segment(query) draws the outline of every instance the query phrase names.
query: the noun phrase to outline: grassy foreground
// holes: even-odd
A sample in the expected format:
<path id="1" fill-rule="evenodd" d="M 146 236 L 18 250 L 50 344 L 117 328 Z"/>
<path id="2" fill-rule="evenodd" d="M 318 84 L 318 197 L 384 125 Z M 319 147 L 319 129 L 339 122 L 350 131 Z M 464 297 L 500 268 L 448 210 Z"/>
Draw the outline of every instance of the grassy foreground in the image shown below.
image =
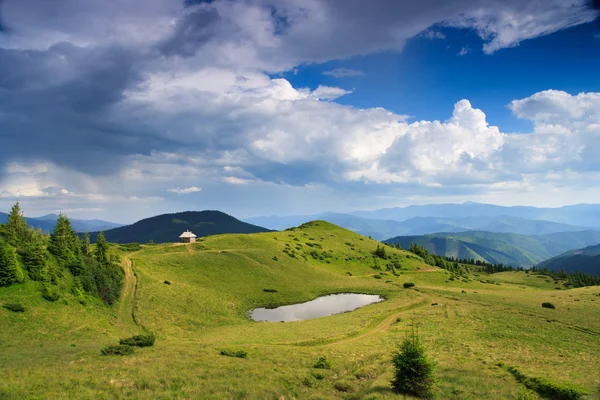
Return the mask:
<path id="1" fill-rule="evenodd" d="M 132 265 L 135 276 L 129 274 L 122 303 L 110 308 L 93 301 L 84 306 L 67 298 L 53 304 L 42 299 L 34 282 L 0 289 L 0 304 L 18 302 L 27 308 L 22 314 L 0 308 L 0 399 L 44 398 L 53 399 L 91 398 L 190 399 L 401 399 L 390 390 L 391 355 L 411 324 L 416 323 L 430 357 L 437 361 L 438 399 L 540 399 L 518 382 L 505 366 L 516 367 L 523 375 L 572 384 L 587 390 L 589 399 L 598 398 L 600 386 L 600 287 L 557 291 L 563 285 L 545 277 L 513 271 L 490 275 L 474 273 L 467 278 L 451 280 L 448 272 L 434 269 L 410 253 L 386 248 L 387 253 L 402 265 L 396 274 L 373 269 L 375 262 L 385 270 L 386 260 L 375 260 L 372 255 L 378 243 L 320 220 L 292 231 L 246 235 L 224 235 L 208 237 L 192 245 L 158 245 L 122 255 L 127 273 Z M 255 323 L 246 316 L 251 308 L 303 302 L 327 293 L 356 292 L 384 295 L 387 300 L 350 313 L 293 323 Z M 158 336 L 154 347 L 137 349 L 135 354 L 123 357 L 99 355 L 101 347 L 117 343 L 119 338 L 143 332 L 146 328 Z M 312 366 L 321 355 L 332 361 L 332 369 L 316 369 Z M 221 352 L 247 351 L 247 358 L 221 356 Z M 541 308 L 542 302 L 552 302 L 557 309 Z M 415 282 L 414 289 L 403 289 L 404 282 Z"/>

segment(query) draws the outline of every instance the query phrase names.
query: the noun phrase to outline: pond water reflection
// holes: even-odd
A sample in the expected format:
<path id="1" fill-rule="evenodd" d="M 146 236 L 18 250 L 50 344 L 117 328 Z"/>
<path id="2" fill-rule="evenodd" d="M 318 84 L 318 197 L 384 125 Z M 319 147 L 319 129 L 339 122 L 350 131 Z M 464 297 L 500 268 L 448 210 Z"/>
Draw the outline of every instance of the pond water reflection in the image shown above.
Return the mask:
<path id="1" fill-rule="evenodd" d="M 383 297 L 377 295 L 355 294 L 346 293 L 344 294 L 335 294 L 320 297 L 314 300 L 303 303 L 278 307 L 273 309 L 259 308 L 252 310 L 250 314 L 251 318 L 256 321 L 277 322 L 287 322 L 304 320 L 322 317 L 331 315 L 355 310 L 366 305 L 383 301 Z"/>

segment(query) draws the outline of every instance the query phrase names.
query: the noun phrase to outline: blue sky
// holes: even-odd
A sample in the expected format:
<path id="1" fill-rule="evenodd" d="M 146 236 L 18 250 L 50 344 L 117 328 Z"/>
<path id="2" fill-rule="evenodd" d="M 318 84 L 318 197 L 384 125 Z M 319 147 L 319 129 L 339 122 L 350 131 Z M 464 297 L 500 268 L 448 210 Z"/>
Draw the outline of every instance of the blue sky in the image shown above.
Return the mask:
<path id="1" fill-rule="evenodd" d="M 383 107 L 400 114 L 408 114 L 417 119 L 444 120 L 448 118 L 453 105 L 459 100 L 467 98 L 478 108 L 485 110 L 489 122 L 500 127 L 504 132 L 531 132 L 532 122 L 518 119 L 506 106 L 513 100 L 527 97 L 535 93 L 551 88 L 575 94 L 581 92 L 600 91 L 600 40 L 596 23 L 589 23 L 520 43 L 517 47 L 501 50 L 491 55 L 485 54 L 482 49 L 483 41 L 473 30 L 437 27 L 430 30 L 444 34 L 445 39 L 431 39 L 423 36 L 410 39 L 402 52 L 392 51 L 317 64 L 299 66 L 283 75 L 295 86 L 315 88 L 319 85 L 338 86 L 354 92 L 337 99 L 339 103 L 363 108 L 370 107 Z M 337 68 L 344 68 L 362 72 L 364 75 L 337 78 L 322 74 Z M 457 55 L 464 47 L 470 52 L 463 56 Z"/>
<path id="2" fill-rule="evenodd" d="M 126 223 L 158 213 L 216 208 L 240 217 L 273 214 L 302 214 L 432 203 L 475 201 L 506 205 L 558 206 L 600 199 L 600 78 L 600 45 L 598 15 L 587 0 L 344 0 L 216 0 L 212 1 L 138 0 L 91 1 L 67 0 L 3 0 L 0 5 L 0 210 L 6 211 L 18 199 L 29 216 L 61 211 L 77 218 L 101 218 Z"/>

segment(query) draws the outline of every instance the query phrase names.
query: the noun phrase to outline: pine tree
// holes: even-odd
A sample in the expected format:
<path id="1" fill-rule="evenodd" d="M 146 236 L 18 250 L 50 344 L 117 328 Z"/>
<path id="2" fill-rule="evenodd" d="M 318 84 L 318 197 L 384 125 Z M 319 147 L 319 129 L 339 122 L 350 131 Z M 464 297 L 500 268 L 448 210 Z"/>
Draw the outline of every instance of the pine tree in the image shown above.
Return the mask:
<path id="1" fill-rule="evenodd" d="M 95 250 L 94 257 L 101 265 L 105 265 L 109 263 L 108 244 L 102 231 L 100 231 L 97 237 Z"/>
<path id="2" fill-rule="evenodd" d="M 26 239 L 28 231 L 28 226 L 24 218 L 18 202 L 12 207 L 5 226 L 5 231 L 9 244 L 15 247 L 19 247 L 23 245 L 23 241 Z"/>
<path id="3" fill-rule="evenodd" d="M 49 251 L 62 261 L 63 265 L 68 266 L 77 261 L 80 254 L 80 246 L 78 237 L 72 227 L 69 219 L 63 214 L 59 214 L 58 218 L 50 238 L 50 242 Z"/>
<path id="4" fill-rule="evenodd" d="M 399 347 L 399 351 L 393 355 L 393 362 L 395 369 L 393 382 L 391 382 L 393 390 L 398 393 L 413 395 L 424 398 L 432 398 L 435 380 L 433 376 L 434 363 L 430 361 L 425 353 L 424 347 L 414 329 Z"/>
<path id="5" fill-rule="evenodd" d="M 17 254 L 16 249 L 9 244 L 2 241 L 0 241 L 0 286 L 9 286 L 15 283 L 22 282 L 24 278 L 23 273 L 18 263 Z"/>
<path id="6" fill-rule="evenodd" d="M 31 279 L 38 281 L 46 281 L 48 278 L 48 266 L 47 268 L 48 257 L 46 249 L 43 243 L 42 237 L 36 236 L 29 246 L 22 252 L 22 259 Z"/>
<path id="7" fill-rule="evenodd" d="M 83 239 L 82 246 L 82 254 L 85 256 L 89 256 L 90 254 L 90 237 L 88 232 L 85 232 Z"/>

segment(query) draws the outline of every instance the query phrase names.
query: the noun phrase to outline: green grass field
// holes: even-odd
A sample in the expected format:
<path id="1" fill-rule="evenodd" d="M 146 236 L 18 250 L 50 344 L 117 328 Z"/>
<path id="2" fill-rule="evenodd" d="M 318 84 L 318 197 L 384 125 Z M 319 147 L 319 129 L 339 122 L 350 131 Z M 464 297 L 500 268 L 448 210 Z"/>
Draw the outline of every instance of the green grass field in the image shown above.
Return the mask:
<path id="1" fill-rule="evenodd" d="M 538 399 L 538 394 L 526 391 L 502 365 L 513 366 L 526 375 L 574 384 L 588 391 L 587 399 L 600 399 L 600 287 L 565 290 L 561 283 L 547 277 L 521 272 L 507 272 L 490 275 L 478 273 L 452 281 L 448 272 L 432 268 L 410 253 L 385 248 L 402 266 L 396 273 L 375 270 L 372 253 L 379 243 L 324 222 L 316 222 L 292 231 L 246 235 L 223 235 L 204 238 L 195 244 L 145 246 L 139 251 L 123 254 L 123 262 L 128 276 L 122 301 L 110 308 L 92 300 L 84 306 L 67 297 L 53 304 L 42 299 L 35 281 L 0 289 L 0 303 L 20 302 L 28 309 L 22 314 L 0 309 L 0 399 L 70 399 L 74 398 L 121 399 L 391 399 L 404 398 L 391 392 L 389 383 L 392 377 L 391 354 L 412 324 L 416 324 L 430 357 L 436 361 L 437 395 L 439 399 Z M 380 294 L 387 300 L 352 312 L 306 321 L 286 323 L 255 323 L 246 316 L 252 308 L 304 302 L 324 294 L 345 292 Z M 137 349 L 135 354 L 127 356 L 100 356 L 100 348 L 147 329 L 157 336 L 155 347 Z M 311 366 L 322 355 L 333 361 L 332 369 L 316 369 Z M 230 357 L 219 354 L 224 349 L 248 351 L 247 358 Z M 553 302 L 557 309 L 541 308 L 542 302 Z M 415 282 L 414 289 L 403 289 L 404 282 Z M 376 261 L 385 270 L 385 260 Z"/>

